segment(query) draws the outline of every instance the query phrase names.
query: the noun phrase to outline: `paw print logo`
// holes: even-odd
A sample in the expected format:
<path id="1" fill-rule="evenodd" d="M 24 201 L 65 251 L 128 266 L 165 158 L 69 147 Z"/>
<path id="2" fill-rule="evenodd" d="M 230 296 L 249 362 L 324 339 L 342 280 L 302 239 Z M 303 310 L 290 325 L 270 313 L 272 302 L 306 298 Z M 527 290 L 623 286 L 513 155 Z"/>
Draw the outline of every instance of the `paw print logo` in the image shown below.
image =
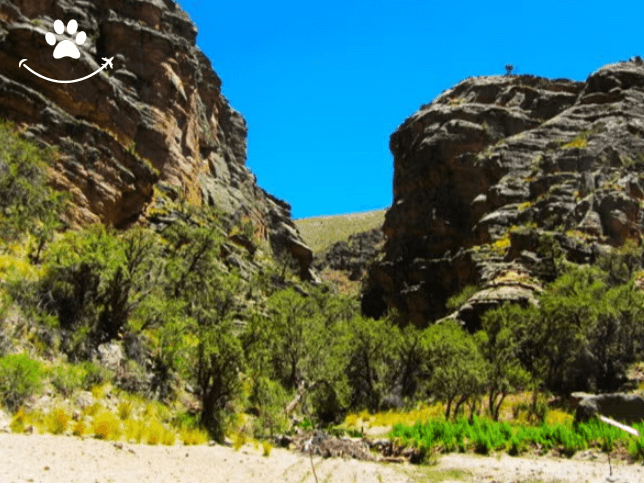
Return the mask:
<path id="1" fill-rule="evenodd" d="M 53 56 L 56 60 L 65 57 L 70 57 L 76 59 L 80 59 L 80 53 L 76 45 L 70 40 L 66 39 L 59 42 L 54 51 Z M 78 24 L 76 20 L 70 20 L 67 25 L 67 32 L 71 37 L 77 32 Z M 60 20 L 56 20 L 54 23 L 54 29 L 57 35 L 61 35 L 64 33 L 65 29 L 64 23 Z M 57 37 L 49 31 L 44 37 L 49 45 L 54 46 L 58 41 Z M 81 45 L 85 42 L 87 37 L 84 31 L 80 31 L 76 36 L 75 40 L 76 44 Z"/>
<path id="2" fill-rule="evenodd" d="M 57 59 L 68 57 L 75 59 L 80 59 L 80 52 L 77 46 L 84 44 L 87 39 L 87 34 L 83 31 L 77 32 L 78 28 L 78 24 L 76 20 L 70 20 L 65 28 L 63 21 L 57 19 L 54 23 L 54 30 L 57 35 L 62 36 L 66 30 L 68 35 L 73 37 L 75 35 L 75 43 L 68 39 L 59 40 L 55 34 L 51 32 L 47 32 L 45 36 L 46 42 L 52 46 L 56 45 L 52 56 Z M 22 59 L 19 63 L 19 68 L 23 67 L 36 76 L 45 80 L 56 83 L 65 84 L 73 83 L 83 81 L 94 76 L 107 68 L 112 69 L 114 56 L 102 58 L 103 62 L 102 66 L 81 78 L 66 80 L 53 79 L 45 76 L 32 69 L 27 63 L 28 59 Z"/>

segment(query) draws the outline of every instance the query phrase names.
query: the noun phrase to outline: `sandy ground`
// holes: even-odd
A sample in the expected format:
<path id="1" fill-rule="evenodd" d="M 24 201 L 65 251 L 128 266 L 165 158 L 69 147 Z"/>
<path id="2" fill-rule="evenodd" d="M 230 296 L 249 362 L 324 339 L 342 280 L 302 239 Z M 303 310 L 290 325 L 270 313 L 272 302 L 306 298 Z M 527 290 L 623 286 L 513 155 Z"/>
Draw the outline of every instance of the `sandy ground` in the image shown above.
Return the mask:
<path id="1" fill-rule="evenodd" d="M 261 456 L 261 450 L 248 445 L 238 451 L 223 446 L 154 446 L 117 443 L 61 436 L 0 434 L 0 483 L 82 483 L 247 482 L 315 483 L 309 457 L 281 449 L 274 449 L 268 457 Z M 587 461 L 545 458 L 514 458 L 506 455 L 487 457 L 453 454 L 440 457 L 438 465 L 432 467 L 361 462 L 353 460 L 314 458 L 318 481 L 326 483 L 340 482 L 409 483 L 454 482 L 458 481 L 496 483 L 515 482 L 576 482 L 603 483 L 607 481 L 637 483 L 644 481 L 644 467 L 640 465 L 613 464 L 613 480 L 608 479 L 609 469 L 604 455 L 599 455 L 596 461 Z"/>

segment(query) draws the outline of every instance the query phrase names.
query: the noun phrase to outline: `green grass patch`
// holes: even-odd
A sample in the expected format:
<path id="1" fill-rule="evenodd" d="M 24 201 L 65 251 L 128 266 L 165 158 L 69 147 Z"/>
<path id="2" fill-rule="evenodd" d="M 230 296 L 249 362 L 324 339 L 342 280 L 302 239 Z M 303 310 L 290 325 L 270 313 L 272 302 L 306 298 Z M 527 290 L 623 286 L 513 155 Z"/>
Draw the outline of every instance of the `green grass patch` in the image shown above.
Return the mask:
<path id="1" fill-rule="evenodd" d="M 506 451 L 511 455 L 518 455 L 531 449 L 548 451 L 555 450 L 568 457 L 572 457 L 577 451 L 594 448 L 604 451 L 612 451 L 617 447 L 626 448 L 633 459 L 644 459 L 644 437 L 638 439 L 616 428 L 597 421 L 581 424 L 575 428 L 572 422 L 561 424 L 543 424 L 539 426 L 531 426 L 506 422 L 496 422 L 488 418 L 474 417 L 471 422 L 466 419 L 454 421 L 435 420 L 423 423 L 419 422 L 413 425 L 395 424 L 390 436 L 404 446 L 412 446 L 432 453 L 471 452 L 486 455 L 496 451 Z M 635 426 L 640 432 L 644 431 L 644 423 Z"/>

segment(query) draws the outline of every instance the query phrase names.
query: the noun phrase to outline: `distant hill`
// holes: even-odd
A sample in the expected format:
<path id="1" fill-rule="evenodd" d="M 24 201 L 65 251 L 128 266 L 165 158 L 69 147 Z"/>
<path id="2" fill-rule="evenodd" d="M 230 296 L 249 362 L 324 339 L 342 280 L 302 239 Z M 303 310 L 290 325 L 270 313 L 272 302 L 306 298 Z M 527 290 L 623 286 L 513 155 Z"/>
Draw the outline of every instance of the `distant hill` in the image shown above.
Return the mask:
<path id="1" fill-rule="evenodd" d="M 333 244 L 339 241 L 347 240 L 350 235 L 381 227 L 384 221 L 385 213 L 385 209 L 375 211 L 342 215 L 326 216 L 315 217 L 295 220 L 295 223 L 298 228 L 303 239 L 307 243 L 314 253 L 318 254 L 327 249 Z"/>

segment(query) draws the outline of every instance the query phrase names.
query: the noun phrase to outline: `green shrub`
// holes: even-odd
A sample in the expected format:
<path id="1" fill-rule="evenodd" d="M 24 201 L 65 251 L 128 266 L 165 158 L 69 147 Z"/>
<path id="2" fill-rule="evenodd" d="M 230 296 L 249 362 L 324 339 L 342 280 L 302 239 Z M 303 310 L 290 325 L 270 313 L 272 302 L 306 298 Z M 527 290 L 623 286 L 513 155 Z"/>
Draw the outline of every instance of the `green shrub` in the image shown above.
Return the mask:
<path id="1" fill-rule="evenodd" d="M 478 289 L 477 285 L 469 285 L 465 287 L 457 294 L 448 299 L 446 303 L 446 307 L 449 311 L 453 311 L 457 310 L 472 296 L 477 293 Z"/>
<path id="2" fill-rule="evenodd" d="M 10 355 L 0 358 L 0 399 L 5 406 L 12 412 L 16 411 L 22 404 L 26 398 L 40 390 L 42 378 L 41 366 L 38 362 L 31 359 L 26 355 L 21 354 L 19 355 Z"/>
<path id="3" fill-rule="evenodd" d="M 80 366 L 71 364 L 62 363 L 51 369 L 51 383 L 63 396 L 67 397 L 71 395 L 74 391 L 83 387 L 83 380 L 84 372 Z"/>
<path id="4" fill-rule="evenodd" d="M 26 233 L 31 233 L 36 237 L 35 258 L 37 259 L 44 245 L 51 237 L 54 231 L 60 224 L 59 218 L 64 202 L 65 197 L 48 186 L 46 169 L 56 155 L 54 149 L 41 149 L 33 143 L 22 138 L 11 123 L 0 121 L 0 238 L 6 241 L 14 240 Z"/>
<path id="5" fill-rule="evenodd" d="M 635 460 L 644 460 L 644 437 L 641 437 L 637 439 L 632 439 L 629 444 L 628 449 L 629 455 Z"/>

